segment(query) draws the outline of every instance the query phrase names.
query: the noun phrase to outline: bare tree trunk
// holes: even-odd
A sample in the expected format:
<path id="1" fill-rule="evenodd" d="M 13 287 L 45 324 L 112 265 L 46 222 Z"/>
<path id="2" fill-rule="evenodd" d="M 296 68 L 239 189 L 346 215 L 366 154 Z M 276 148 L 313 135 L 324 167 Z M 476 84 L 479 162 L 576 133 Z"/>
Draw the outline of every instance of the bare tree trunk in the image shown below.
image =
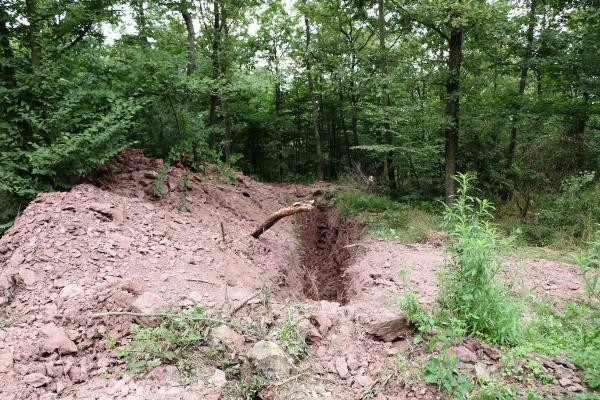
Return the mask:
<path id="1" fill-rule="evenodd" d="M 387 75 L 387 60 L 385 40 L 386 35 L 384 1 L 385 0 L 378 0 L 378 23 L 379 45 L 380 58 L 379 63 L 381 79 L 385 79 Z M 392 138 L 390 130 L 389 120 L 387 114 L 390 100 L 389 93 L 386 89 L 386 85 L 383 81 L 381 84 L 381 91 L 383 120 L 383 128 L 382 130 L 384 143 L 388 145 L 392 145 Z M 391 159 L 389 151 L 386 151 L 384 157 L 384 167 L 382 179 L 392 188 L 394 181 L 393 174 L 393 170 L 391 167 Z"/>
<path id="2" fill-rule="evenodd" d="M 218 0 L 213 0 L 213 14 L 214 19 L 213 26 L 213 34 L 211 46 L 212 76 L 213 81 L 217 81 L 219 77 L 219 70 L 220 72 L 219 63 L 220 27 L 220 17 Z M 210 148 L 213 149 L 216 147 L 216 126 L 217 118 L 216 111 L 218 100 L 218 96 L 213 89 L 210 96 L 209 119 L 208 123 L 210 135 Z"/>
<path id="3" fill-rule="evenodd" d="M 196 52 L 195 31 L 191 14 L 190 14 L 189 10 L 185 9 L 181 11 L 181 13 L 184 20 L 187 32 L 187 54 L 188 58 L 187 71 L 187 75 L 191 75 L 195 71 L 196 67 Z"/>
<path id="4" fill-rule="evenodd" d="M 36 0 L 26 0 L 26 5 L 27 17 L 29 24 L 29 29 L 28 33 L 31 50 L 30 57 L 32 69 L 36 69 L 40 66 L 41 58 L 41 50 L 38 41 L 38 24 L 37 7 Z"/>
<path id="5" fill-rule="evenodd" d="M 231 124 L 229 110 L 227 87 L 222 88 L 221 103 L 223 116 L 224 136 L 224 151 L 225 161 L 228 166 L 230 164 L 231 142 L 232 141 L 231 134 Z M 223 32 L 223 40 L 221 44 L 221 55 L 220 59 L 221 69 L 221 77 L 227 79 L 228 60 L 229 56 L 228 52 L 228 38 L 227 15 L 225 7 L 221 7 L 221 28 Z"/>
<path id="6" fill-rule="evenodd" d="M 278 177 L 280 182 L 284 181 L 283 180 L 283 133 L 281 127 L 281 105 L 282 99 L 281 86 L 279 72 L 279 62 L 277 54 L 277 50 L 275 47 L 273 50 L 273 54 L 275 61 L 275 83 L 274 87 L 275 105 L 276 129 L 278 133 L 279 137 L 278 150 Z"/>
<path id="7" fill-rule="evenodd" d="M 462 40 L 463 32 L 462 27 L 452 27 L 449 43 L 448 71 L 449 73 L 446 84 L 446 106 L 444 115 L 448 119 L 445 131 L 445 200 L 447 204 L 452 204 L 456 195 L 456 183 L 453 177 L 456 173 L 459 136 L 459 94 L 460 72 L 462 56 Z"/>
<path id="8" fill-rule="evenodd" d="M 279 210 L 267 218 L 251 235 L 255 238 L 259 238 L 261 234 L 270 228 L 277 222 L 283 218 L 292 215 L 299 213 L 308 212 L 313 209 L 314 199 L 309 201 L 303 201 L 294 203 L 290 206 Z"/>
<path id="9" fill-rule="evenodd" d="M 311 65 L 310 48 L 310 28 L 308 16 L 308 11 L 306 8 L 306 1 L 304 0 L 304 16 L 306 40 L 306 66 L 308 77 L 309 92 L 311 97 L 312 109 L 312 119 L 314 134 L 316 142 L 317 169 L 316 178 L 319 181 L 323 180 L 323 161 L 321 139 L 319 129 L 318 110 L 315 92 L 314 91 L 314 85 Z"/>
<path id="10" fill-rule="evenodd" d="M 9 37 L 10 39 L 10 32 L 8 28 L 8 22 L 9 16 L 4 6 L 0 6 L 0 48 L 5 62 L 3 63 L 1 71 L 2 79 L 6 87 L 11 89 L 16 87 L 17 83 L 15 75 L 15 71 L 12 64 L 14 60 L 14 53 L 11 47 Z"/>
<path id="11" fill-rule="evenodd" d="M 517 126 L 519 122 L 519 113 L 522 106 L 522 100 L 526 86 L 529 65 L 528 64 L 533 54 L 533 43 L 534 31 L 536 23 L 536 10 L 537 0 L 530 0 L 530 6 L 528 16 L 528 25 L 526 35 L 526 41 L 527 41 L 525 53 L 522 60 L 521 73 L 519 83 L 517 105 L 516 103 L 515 111 L 512 116 L 512 126 L 510 134 L 510 138 L 507 157 L 507 165 L 510 169 L 514 161 L 514 157 L 517 143 L 518 130 Z"/>
<path id="12" fill-rule="evenodd" d="M 339 95 L 339 100 L 340 120 L 341 128 L 344 140 L 344 146 L 345 146 L 348 165 L 348 168 L 351 168 L 352 164 L 352 157 L 350 149 L 350 145 L 348 135 L 345 119 L 344 103 L 343 92 L 343 87 L 341 77 L 339 80 L 339 85 L 338 89 Z"/>

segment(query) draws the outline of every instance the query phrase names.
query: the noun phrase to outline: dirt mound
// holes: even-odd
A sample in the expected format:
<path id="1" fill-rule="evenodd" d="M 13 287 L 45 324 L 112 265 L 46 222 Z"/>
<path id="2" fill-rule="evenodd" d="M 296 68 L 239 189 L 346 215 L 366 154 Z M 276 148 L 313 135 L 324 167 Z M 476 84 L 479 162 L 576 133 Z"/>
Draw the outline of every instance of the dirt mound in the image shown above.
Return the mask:
<path id="1" fill-rule="evenodd" d="M 159 160 L 148 159 L 139 152 L 131 150 L 121 153 L 110 166 L 69 192 L 40 194 L 0 240 L 0 399 L 143 399 L 147 398 L 188 399 L 231 398 L 229 390 L 241 387 L 259 399 L 361 399 L 369 396 L 379 399 L 429 399 L 442 396 L 436 387 L 399 374 L 396 355 L 401 353 L 411 360 L 407 370 L 417 370 L 428 356 L 425 346 L 412 344 L 410 328 L 398 311 L 396 301 L 405 290 L 415 291 L 424 305 L 432 304 L 436 291 L 435 271 L 444 263 L 444 252 L 436 245 L 403 245 L 388 241 L 360 240 L 359 227 L 350 220 L 340 221 L 335 211 L 317 195 L 316 211 L 282 220 L 256 240 L 248 235 L 272 212 L 332 186 L 322 183 L 308 187 L 292 185 L 264 185 L 239 174 L 219 180 L 215 173 L 192 177 L 176 165 L 167 170 Z M 162 365 L 134 379 L 123 375 L 126 366 L 113 347 L 129 341 L 132 322 L 144 325 L 147 321 L 126 313 L 154 312 L 166 306 L 184 310 L 198 303 L 218 317 L 236 314 L 231 326 L 213 327 L 206 332 L 215 340 L 228 344 L 219 362 L 232 368 L 215 369 L 213 364 L 199 365 L 193 379 L 181 375 L 173 365 Z M 525 267 L 511 260 L 508 272 L 541 295 L 568 296 L 581 291 L 581 279 L 572 267 L 534 259 Z M 279 369 L 290 370 L 293 376 L 270 384 L 255 394 L 250 359 L 271 348 Z M 310 346 L 306 359 L 295 359 L 291 367 L 272 341 L 284 346 L 276 333 L 291 321 Z M 481 344 L 466 343 L 455 351 L 469 355 L 470 362 L 492 366 L 498 363 Z M 574 381 L 578 378 L 570 372 L 560 372 Z"/>

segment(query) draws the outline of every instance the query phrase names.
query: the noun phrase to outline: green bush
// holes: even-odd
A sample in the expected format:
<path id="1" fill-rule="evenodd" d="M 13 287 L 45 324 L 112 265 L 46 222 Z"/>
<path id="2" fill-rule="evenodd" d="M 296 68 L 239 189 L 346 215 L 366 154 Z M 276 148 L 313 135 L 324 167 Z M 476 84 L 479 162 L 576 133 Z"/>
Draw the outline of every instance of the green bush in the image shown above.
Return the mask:
<path id="1" fill-rule="evenodd" d="M 444 217 L 444 223 L 452 239 L 449 250 L 451 258 L 449 263 L 442 271 L 440 278 L 440 293 L 438 297 L 441 312 L 447 314 L 447 318 L 462 323 L 466 333 L 499 344 L 513 343 L 518 340 L 521 330 L 520 307 L 509 297 L 507 287 L 496 278 L 502 267 L 499 254 L 503 244 L 494 225 L 490 222 L 493 206 L 487 201 L 468 195 L 475 178 L 472 174 L 459 174 L 456 178 L 458 185 L 458 194 L 453 205 L 447 207 Z"/>

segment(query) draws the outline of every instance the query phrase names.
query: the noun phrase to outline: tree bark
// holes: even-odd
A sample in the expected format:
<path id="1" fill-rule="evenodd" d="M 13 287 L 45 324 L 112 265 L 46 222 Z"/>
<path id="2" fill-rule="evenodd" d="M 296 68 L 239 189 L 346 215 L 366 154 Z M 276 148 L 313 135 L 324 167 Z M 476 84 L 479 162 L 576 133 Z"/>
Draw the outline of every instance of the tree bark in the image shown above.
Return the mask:
<path id="1" fill-rule="evenodd" d="M 251 235 L 251 236 L 255 238 L 259 238 L 262 234 L 280 220 L 285 217 L 299 213 L 308 212 L 313 209 L 314 199 L 309 201 L 304 201 L 293 203 L 292 206 L 281 209 L 274 213 L 265 220 Z"/>
<path id="2" fill-rule="evenodd" d="M 392 139 L 389 121 L 387 114 L 390 100 L 388 91 L 386 89 L 386 85 L 383 80 L 387 77 L 387 60 L 385 40 L 386 36 L 384 0 L 378 0 L 378 23 L 379 45 L 379 65 L 382 82 L 381 83 L 381 96 L 383 120 L 382 133 L 384 143 L 388 145 L 392 145 Z M 389 151 L 386 151 L 384 157 L 384 167 L 382 177 L 384 181 L 391 187 L 393 186 L 393 170 L 391 166 L 391 159 Z"/>
<path id="3" fill-rule="evenodd" d="M 223 33 L 220 54 L 221 77 L 225 79 L 225 85 L 222 89 L 221 96 L 221 102 L 223 117 L 224 139 L 224 150 L 225 162 L 228 166 L 230 164 L 231 142 L 232 141 L 231 134 L 231 123 L 230 118 L 227 88 L 227 78 L 228 60 L 229 54 L 227 53 L 228 47 L 228 38 L 227 15 L 226 10 L 222 5 L 221 10 L 221 29 Z"/>
<path id="4" fill-rule="evenodd" d="M 194 27 L 191 13 L 187 9 L 181 10 L 182 17 L 184 20 L 187 32 L 187 54 L 188 58 L 187 71 L 187 75 L 192 75 L 196 68 L 196 44 L 195 31 Z"/>
<path id="5" fill-rule="evenodd" d="M 15 71 L 13 66 L 14 58 L 14 53 L 10 44 L 10 32 L 8 28 L 8 22 L 9 16 L 4 6 L 0 6 L 0 47 L 4 61 L 1 72 L 3 81 L 6 87 L 11 89 L 16 87 L 17 83 L 15 75 Z"/>
<path id="6" fill-rule="evenodd" d="M 318 109 L 316 97 L 314 90 L 314 85 L 312 71 L 310 52 L 310 29 L 306 0 L 304 0 L 304 16 L 306 40 L 306 68 L 308 76 L 308 83 L 312 106 L 312 121 L 316 145 L 317 167 L 316 180 L 319 181 L 323 180 L 323 161 L 321 139 L 319 129 L 319 124 Z"/>
<path id="7" fill-rule="evenodd" d="M 275 80 L 274 89 L 275 105 L 274 103 L 275 110 L 276 126 L 276 130 L 279 136 L 278 147 L 278 177 L 280 182 L 283 182 L 283 133 L 281 127 L 281 108 L 282 96 L 280 79 L 279 68 L 279 63 L 276 46 L 274 47 L 272 53 L 274 58 L 275 64 Z"/>
<path id="8" fill-rule="evenodd" d="M 452 204 L 456 195 L 456 183 L 454 179 L 457 168 L 457 158 L 459 139 L 459 94 L 460 72 L 462 57 L 462 42 L 463 30 L 461 26 L 452 28 L 449 40 L 448 77 L 446 83 L 446 106 L 444 114 L 447 119 L 447 125 L 445 129 L 445 203 Z"/>
<path id="9" fill-rule="evenodd" d="M 219 58 L 220 36 L 220 16 L 218 0 L 213 0 L 213 15 L 214 19 L 213 26 L 213 35 L 211 45 L 212 77 L 214 85 L 219 78 Z M 213 87 L 210 97 L 209 116 L 209 121 L 208 121 L 210 136 L 210 148 L 213 149 L 216 147 L 216 127 L 217 117 L 216 112 L 218 100 L 218 96 Z"/>
<path id="10" fill-rule="evenodd" d="M 529 65 L 528 64 L 533 54 L 533 43 L 534 31 L 536 23 L 536 10 L 537 0 L 530 0 L 530 6 L 528 14 L 528 25 L 526 35 L 526 48 L 522 63 L 518 91 L 518 98 L 515 110 L 512 116 L 512 123 L 507 158 L 507 165 L 509 169 L 513 165 L 515 152 L 517 142 L 519 117 L 519 113 L 522 106 L 522 100 L 526 86 Z"/>
<path id="11" fill-rule="evenodd" d="M 35 70 L 40 66 L 41 60 L 41 51 L 38 40 L 38 24 L 37 7 L 36 0 L 26 0 L 26 5 L 27 17 L 29 25 L 28 33 L 30 45 L 30 58 L 32 69 Z"/>

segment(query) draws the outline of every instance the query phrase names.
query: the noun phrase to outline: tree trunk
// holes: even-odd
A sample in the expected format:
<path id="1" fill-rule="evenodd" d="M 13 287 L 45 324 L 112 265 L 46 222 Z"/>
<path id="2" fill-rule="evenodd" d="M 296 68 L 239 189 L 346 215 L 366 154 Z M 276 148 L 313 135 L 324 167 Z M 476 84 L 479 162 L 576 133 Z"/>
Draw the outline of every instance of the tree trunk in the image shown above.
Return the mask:
<path id="1" fill-rule="evenodd" d="M 284 181 L 283 180 L 283 134 L 281 126 L 281 96 L 282 98 L 278 63 L 277 52 L 276 48 L 273 49 L 273 54 L 275 61 L 275 83 L 274 87 L 275 105 L 276 130 L 278 134 L 279 138 L 278 147 L 278 177 L 280 182 Z"/>
<path id="2" fill-rule="evenodd" d="M 341 77 L 339 80 L 339 85 L 338 89 L 339 95 L 339 106 L 340 122 L 342 133 L 344 140 L 344 146 L 346 150 L 347 161 L 348 163 L 348 168 L 351 168 L 352 164 L 352 157 L 350 149 L 349 139 L 345 119 L 344 103 L 343 92 L 343 87 Z"/>
<path id="3" fill-rule="evenodd" d="M 224 150 L 225 162 L 228 166 L 230 164 L 231 142 L 232 141 L 231 134 L 231 125 L 228 100 L 227 85 L 222 88 L 221 103 L 223 116 L 224 138 Z M 221 68 L 221 76 L 227 82 L 227 72 L 229 60 L 228 61 L 229 54 L 227 53 L 228 49 L 228 38 L 227 15 L 225 7 L 221 7 L 221 29 L 223 32 L 223 40 L 221 44 L 220 60 Z"/>
<path id="4" fill-rule="evenodd" d="M 358 99 L 355 92 L 354 72 L 355 70 L 355 55 L 356 54 L 352 53 L 351 58 L 351 73 L 349 85 L 350 90 L 351 110 L 351 125 L 353 141 L 353 146 L 358 146 L 359 144 L 357 125 L 358 120 L 357 115 L 357 107 Z"/>
<path id="5" fill-rule="evenodd" d="M 188 58 L 187 71 L 187 75 L 192 75 L 196 68 L 196 51 L 195 32 L 192 17 L 189 11 L 185 9 L 181 11 L 181 13 L 184 20 L 187 32 L 187 54 Z"/>
<path id="6" fill-rule="evenodd" d="M 9 37 L 10 39 L 10 33 L 7 22 L 8 22 L 9 16 L 4 7 L 5 6 L 0 6 L 0 47 L 4 60 L 1 71 L 3 81 L 6 87 L 10 89 L 15 88 L 17 85 L 13 64 L 14 60 L 14 53 L 11 47 Z"/>
<path id="7" fill-rule="evenodd" d="M 447 204 L 452 204 L 456 195 L 456 183 L 454 179 L 457 167 L 457 158 L 459 139 L 459 93 L 460 73 L 462 54 L 462 41 L 463 31 L 461 26 L 452 28 L 449 43 L 448 74 L 446 85 L 446 106 L 444 114 L 447 119 L 447 125 L 445 129 L 445 200 Z"/>
<path id="8" fill-rule="evenodd" d="M 526 34 L 526 41 L 527 41 L 525 53 L 522 60 L 521 73 L 519 82 L 517 103 L 512 118 L 512 125 L 510 134 L 510 138 L 507 157 L 507 165 L 509 169 L 512 165 L 514 160 L 515 151 L 517 143 L 518 130 L 517 126 L 519 122 L 519 113 L 522 106 L 522 100 L 526 86 L 529 65 L 528 64 L 532 56 L 534 31 L 536 23 L 536 10 L 537 0 L 530 0 L 530 7 L 528 15 L 528 26 Z"/>
<path id="9" fill-rule="evenodd" d="M 36 0 L 26 0 L 26 5 L 27 17 L 29 24 L 29 28 L 28 33 L 31 50 L 30 54 L 30 58 L 32 69 L 35 70 L 40 66 L 41 58 L 41 50 L 38 41 L 38 24 L 37 7 Z"/>
<path id="10" fill-rule="evenodd" d="M 213 26 L 213 34 L 211 46 L 212 76 L 213 84 L 215 84 L 219 77 L 219 61 L 220 27 L 220 17 L 218 0 L 213 0 L 213 14 L 214 19 Z M 210 135 L 210 148 L 215 149 L 217 140 L 216 135 L 216 125 L 217 119 L 216 110 L 218 101 L 218 97 L 214 87 L 210 96 L 209 119 L 208 123 Z"/>
<path id="11" fill-rule="evenodd" d="M 310 48 L 310 29 L 306 0 L 304 0 L 304 16 L 306 40 L 306 67 L 308 78 L 309 93 L 311 98 L 312 108 L 312 121 L 316 145 L 317 167 L 316 180 L 319 181 L 323 180 L 323 160 L 320 134 L 319 129 L 319 124 L 318 109 L 316 97 L 314 90 L 314 85 L 311 65 Z"/>
<path id="12" fill-rule="evenodd" d="M 390 145 L 392 144 L 392 139 L 387 109 L 390 102 L 389 93 L 386 88 L 387 86 L 384 81 L 387 76 L 387 60 L 385 40 L 386 35 L 384 1 L 385 0 L 378 0 L 378 23 L 379 45 L 379 65 L 382 82 L 381 83 L 381 96 L 383 120 L 382 135 L 385 144 Z M 391 160 L 390 152 L 386 151 L 384 155 L 384 168 L 382 176 L 384 182 L 385 182 L 393 189 L 394 184 L 393 171 Z"/>
<path id="13" fill-rule="evenodd" d="M 138 36 L 143 47 L 147 47 L 149 43 L 148 41 L 147 32 L 146 19 L 144 7 L 144 0 L 133 0 L 132 3 L 135 12 L 135 16 L 134 18 L 137 26 L 138 32 Z"/>

